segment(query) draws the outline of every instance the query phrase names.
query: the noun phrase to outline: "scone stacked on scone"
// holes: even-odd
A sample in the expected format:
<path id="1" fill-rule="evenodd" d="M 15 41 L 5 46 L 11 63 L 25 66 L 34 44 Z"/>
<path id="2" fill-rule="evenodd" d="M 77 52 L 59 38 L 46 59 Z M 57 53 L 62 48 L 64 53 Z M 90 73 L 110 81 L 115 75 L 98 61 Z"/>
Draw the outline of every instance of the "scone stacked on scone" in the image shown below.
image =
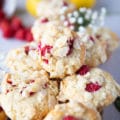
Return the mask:
<path id="1" fill-rule="evenodd" d="M 119 94 L 120 96 L 120 87 L 114 80 L 110 74 L 106 72 L 101 70 L 102 69 L 95 68 L 89 69 L 88 66 L 84 65 L 80 68 L 80 69 L 75 75 L 69 76 L 63 79 L 60 86 L 60 91 L 58 99 L 63 102 L 67 100 L 77 102 L 87 103 L 91 104 L 97 108 L 97 110 L 101 111 L 102 110 L 107 106 L 113 103 L 117 97 Z"/>
<path id="2" fill-rule="evenodd" d="M 99 27 L 96 31 L 92 28 L 91 27 L 87 27 L 85 32 L 79 33 L 79 35 L 76 31 L 76 34 L 80 37 L 78 37 L 83 44 L 85 45 L 86 49 L 86 55 L 85 64 L 86 64 L 92 67 L 95 67 L 101 64 L 106 62 L 109 58 L 112 52 L 117 48 L 118 44 L 119 41 L 117 37 L 114 33 L 109 30 L 106 29 L 102 27 Z M 46 39 L 48 40 L 48 38 L 53 37 L 51 38 L 55 39 L 57 35 L 57 32 L 60 32 L 59 28 L 61 28 L 61 32 L 62 30 L 64 34 L 66 32 L 65 29 L 67 30 L 67 27 L 64 27 L 63 23 L 60 22 L 62 21 L 55 20 L 51 20 L 47 18 L 44 18 L 48 20 L 45 22 L 43 22 L 43 18 L 41 20 L 41 18 L 37 20 L 33 26 L 32 31 L 34 38 L 36 42 L 39 42 Z M 72 30 L 71 30 L 72 32 L 74 31 Z M 68 28 L 70 29 L 69 26 Z M 104 35 L 103 33 L 104 31 Z"/>
<path id="3" fill-rule="evenodd" d="M 2 83 L 1 88 L 2 86 L 1 101 L 1 105 L 11 120 L 42 120 L 45 116 L 54 106 L 57 102 L 56 97 L 58 94 L 58 86 L 56 81 L 51 82 L 49 79 L 48 74 L 43 70 L 39 71 L 31 71 L 31 74 L 29 71 L 27 77 L 25 78 L 22 76 L 11 74 L 6 74 L 5 78 Z"/>
<path id="4" fill-rule="evenodd" d="M 100 114 L 96 111 L 96 109 L 89 104 L 87 104 L 87 106 L 81 103 L 70 102 L 65 104 L 60 104 L 56 105 L 54 109 L 46 116 L 44 120 L 101 120 Z"/>

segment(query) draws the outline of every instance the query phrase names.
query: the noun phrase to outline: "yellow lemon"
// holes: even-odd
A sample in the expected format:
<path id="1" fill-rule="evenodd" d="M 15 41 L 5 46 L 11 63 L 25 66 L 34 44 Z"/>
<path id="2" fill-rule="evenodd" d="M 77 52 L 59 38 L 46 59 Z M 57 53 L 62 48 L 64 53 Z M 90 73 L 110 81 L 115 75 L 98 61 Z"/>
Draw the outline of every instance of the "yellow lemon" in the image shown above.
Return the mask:
<path id="1" fill-rule="evenodd" d="M 82 7 L 86 7 L 90 8 L 94 6 L 96 2 L 96 0 L 70 0 L 71 3 L 75 4 L 78 8 Z"/>
<path id="2" fill-rule="evenodd" d="M 26 8 L 29 13 L 34 16 L 37 16 L 37 7 L 41 0 L 26 0 Z"/>

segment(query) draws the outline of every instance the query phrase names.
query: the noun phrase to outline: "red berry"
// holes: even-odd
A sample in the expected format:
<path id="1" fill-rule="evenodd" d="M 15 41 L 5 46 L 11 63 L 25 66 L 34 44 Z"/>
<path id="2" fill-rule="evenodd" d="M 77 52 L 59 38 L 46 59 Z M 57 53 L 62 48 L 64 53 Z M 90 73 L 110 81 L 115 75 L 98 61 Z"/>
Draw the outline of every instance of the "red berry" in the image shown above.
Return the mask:
<path id="1" fill-rule="evenodd" d="M 43 18 L 41 21 L 41 23 L 47 23 L 49 21 L 48 18 Z"/>
<path id="2" fill-rule="evenodd" d="M 92 42 L 96 42 L 95 41 L 94 37 L 90 36 L 89 38 Z"/>
<path id="3" fill-rule="evenodd" d="M 38 47 L 38 48 L 40 51 L 42 56 L 45 56 L 46 53 L 50 53 L 52 48 L 53 48 L 53 46 L 47 45 L 45 45 L 42 49 L 41 46 L 41 42 Z"/>
<path id="4" fill-rule="evenodd" d="M 47 65 L 49 63 L 48 59 L 43 59 L 43 60 Z"/>
<path id="5" fill-rule="evenodd" d="M 90 69 L 87 65 L 83 65 L 77 72 L 77 74 L 84 75 L 88 72 L 90 71 Z"/>
<path id="6" fill-rule="evenodd" d="M 32 33 L 28 31 L 26 34 L 25 39 L 27 42 L 32 42 L 33 41 L 33 37 Z"/>
<path id="7" fill-rule="evenodd" d="M 16 39 L 23 40 L 24 42 L 25 38 L 25 30 L 24 29 L 20 29 L 16 31 L 15 36 Z"/>
<path id="8" fill-rule="evenodd" d="M 3 10 L 0 10 L 0 20 L 4 19 L 5 18 L 5 14 Z"/>
<path id="9" fill-rule="evenodd" d="M 94 92 L 99 90 L 102 86 L 100 86 L 97 82 L 95 83 L 91 83 L 93 82 L 89 83 L 85 86 L 87 87 L 84 89 L 88 92 Z"/>
<path id="10" fill-rule="evenodd" d="M 13 31 L 10 27 L 11 26 L 4 26 L 3 30 L 2 30 L 4 38 L 9 38 L 13 37 L 14 32 Z"/>
<path id="11" fill-rule="evenodd" d="M 31 96 L 35 94 L 35 92 L 30 92 L 29 95 Z"/>
<path id="12" fill-rule="evenodd" d="M 13 17 L 11 23 L 11 25 L 14 31 L 16 31 L 21 28 L 23 27 L 21 19 L 17 17 Z"/>
<path id="13" fill-rule="evenodd" d="M 78 119 L 72 116 L 68 115 L 69 116 L 66 116 L 62 119 L 65 120 L 78 120 Z"/>
<path id="14" fill-rule="evenodd" d="M 67 41 L 68 47 L 69 45 L 69 49 L 67 55 L 67 56 L 71 54 L 73 50 L 73 47 L 74 39 L 71 39 Z"/>
<path id="15" fill-rule="evenodd" d="M 25 46 L 24 49 L 24 50 L 27 56 L 29 54 L 29 50 L 30 50 L 29 46 Z"/>

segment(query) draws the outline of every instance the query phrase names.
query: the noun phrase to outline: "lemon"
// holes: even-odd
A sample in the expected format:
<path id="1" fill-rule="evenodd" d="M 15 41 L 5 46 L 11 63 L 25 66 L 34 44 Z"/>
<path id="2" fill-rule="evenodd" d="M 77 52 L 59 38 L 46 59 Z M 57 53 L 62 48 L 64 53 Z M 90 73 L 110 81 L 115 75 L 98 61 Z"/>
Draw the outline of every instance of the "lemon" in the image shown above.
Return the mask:
<path id="1" fill-rule="evenodd" d="M 96 0 L 70 0 L 71 3 L 75 4 L 78 8 L 83 7 L 85 7 L 90 8 L 94 6 L 96 2 Z"/>
<path id="2" fill-rule="evenodd" d="M 26 0 L 26 8 L 29 13 L 34 16 L 37 16 L 37 7 L 41 0 Z"/>

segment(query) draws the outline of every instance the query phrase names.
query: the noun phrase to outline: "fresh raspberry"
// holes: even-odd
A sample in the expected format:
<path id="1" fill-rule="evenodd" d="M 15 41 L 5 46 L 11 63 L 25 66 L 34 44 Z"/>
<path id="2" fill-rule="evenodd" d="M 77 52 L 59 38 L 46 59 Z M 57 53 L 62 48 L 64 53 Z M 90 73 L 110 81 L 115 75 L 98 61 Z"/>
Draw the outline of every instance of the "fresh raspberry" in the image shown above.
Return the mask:
<path id="1" fill-rule="evenodd" d="M 71 39 L 67 41 L 68 47 L 69 45 L 69 49 L 67 55 L 67 56 L 71 54 L 73 50 L 73 47 L 74 39 Z"/>
<path id="2" fill-rule="evenodd" d="M 27 56 L 29 54 L 29 50 L 30 50 L 29 46 L 25 46 L 24 49 L 24 50 Z"/>
<path id="3" fill-rule="evenodd" d="M 83 65 L 77 72 L 77 74 L 84 75 L 88 72 L 90 71 L 90 69 L 87 65 Z"/>
<path id="4" fill-rule="evenodd" d="M 48 18 L 43 18 L 41 21 L 41 23 L 47 23 L 49 21 Z"/>
<path id="5" fill-rule="evenodd" d="M 26 34 L 25 39 L 27 42 L 32 42 L 33 41 L 33 37 L 32 33 L 28 31 Z"/>
<path id="6" fill-rule="evenodd" d="M 6 23 L 2 23 L 2 25 L 0 27 L 2 31 L 4 38 L 9 38 L 13 37 L 14 32 L 11 28 L 10 24 Z"/>
<path id="7" fill-rule="evenodd" d="M 10 25 L 7 19 L 3 19 L 0 23 L 0 28 L 3 32 L 4 28 L 6 28 L 6 26 L 10 26 Z"/>
<path id="8" fill-rule="evenodd" d="M 88 92 L 94 92 L 99 90 L 102 86 L 100 86 L 97 82 L 95 83 L 91 83 L 93 82 L 86 84 L 86 86 L 85 90 Z"/>
<path id="9" fill-rule="evenodd" d="M 65 120 L 78 120 L 78 119 L 72 116 L 68 115 L 69 116 L 66 116 L 62 119 Z M 79 118 L 79 120 L 80 120 L 80 119 Z"/>
<path id="10" fill-rule="evenodd" d="M 25 30 L 24 29 L 20 29 L 16 31 L 18 32 L 15 33 L 15 38 L 21 40 L 23 40 L 24 42 L 25 38 Z"/>
<path id="11" fill-rule="evenodd" d="M 23 27 L 21 19 L 17 17 L 13 17 L 11 21 L 11 25 L 14 31 L 16 31 L 21 28 Z"/>
<path id="12" fill-rule="evenodd" d="M 4 19 L 5 17 L 5 12 L 4 14 L 3 10 L 0 10 L 0 20 Z"/>

